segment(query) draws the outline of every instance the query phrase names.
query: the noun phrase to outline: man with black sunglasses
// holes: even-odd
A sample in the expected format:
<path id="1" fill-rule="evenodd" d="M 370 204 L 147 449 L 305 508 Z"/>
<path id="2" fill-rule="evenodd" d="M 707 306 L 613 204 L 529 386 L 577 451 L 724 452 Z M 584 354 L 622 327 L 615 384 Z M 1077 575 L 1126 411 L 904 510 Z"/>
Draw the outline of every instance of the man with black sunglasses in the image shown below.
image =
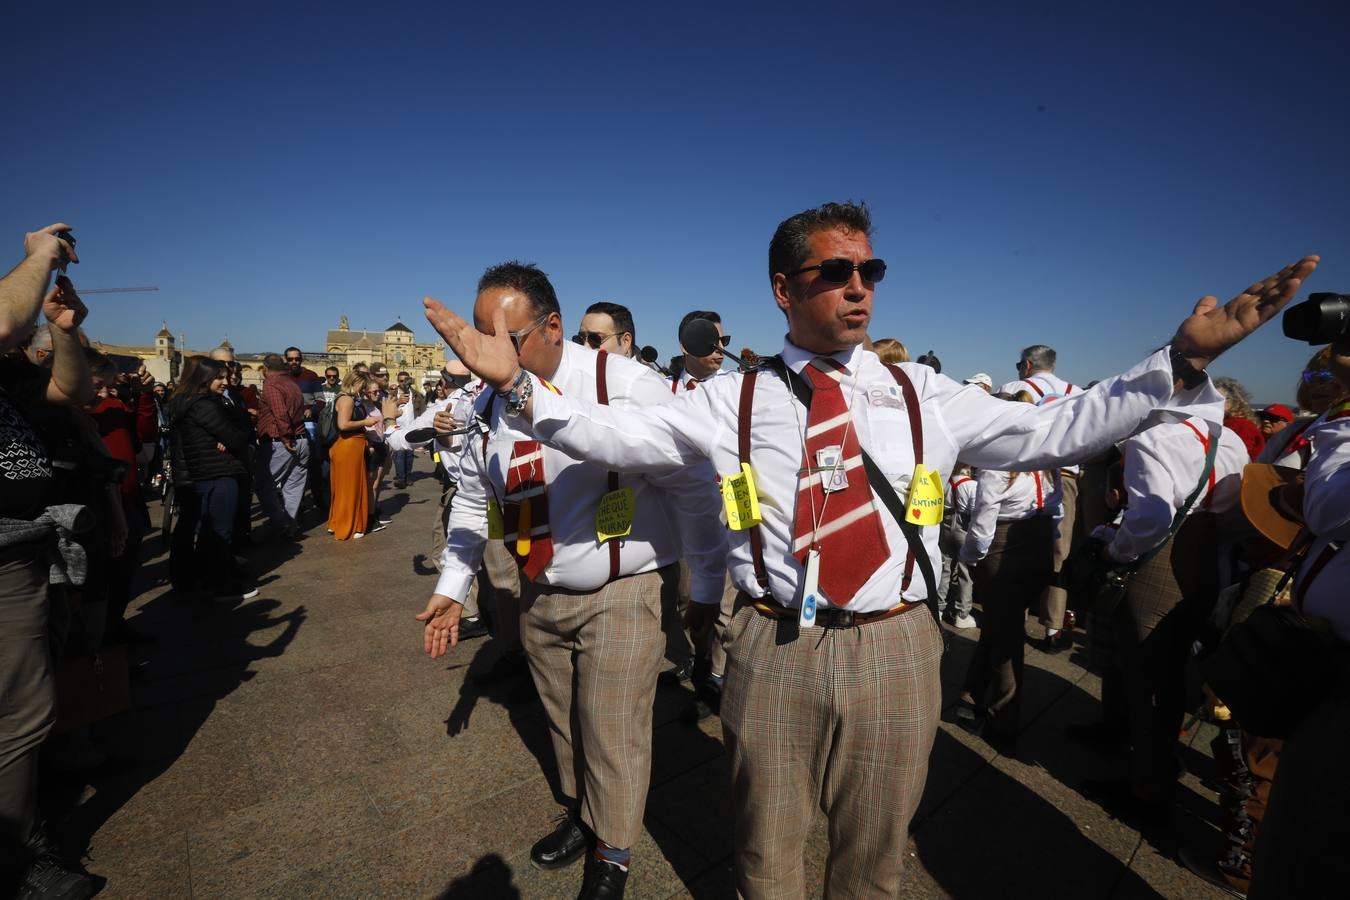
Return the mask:
<path id="1" fill-rule="evenodd" d="M 531 847 L 531 863 L 542 868 L 561 868 L 588 854 L 581 897 L 621 898 L 633 846 L 641 835 L 650 774 L 653 703 L 663 651 L 662 608 L 673 603 L 680 584 L 677 564 L 683 556 L 691 568 L 691 593 L 696 602 L 719 602 L 725 578 L 726 540 L 718 521 L 718 495 L 711 466 L 697 462 L 657 477 L 625 476 L 542 445 L 538 436 L 507 413 L 512 400 L 485 390 L 474 404 L 474 420 L 485 423 L 486 434 L 471 435 L 459 460 L 459 485 L 451 505 L 441 576 L 423 614 L 425 650 L 435 658 L 459 641 L 463 603 L 489 540 L 502 541 L 520 570 L 520 635 L 549 723 L 566 814 L 557 827 Z M 567 341 L 556 295 L 545 274 L 532 265 L 510 262 L 489 268 L 480 279 L 473 314 L 478 328 L 495 335 L 545 389 L 588 398 L 627 412 L 675 400 L 661 378 L 640 362 Z"/>
<path id="2" fill-rule="evenodd" d="M 682 318 L 677 334 L 682 334 L 689 321 L 700 319 L 712 322 L 715 326 L 719 337 L 711 353 L 700 357 L 692 356 L 681 343 L 681 350 L 684 355 L 684 369 L 682 374 L 671 376 L 670 382 L 674 392 L 677 384 L 684 390 L 693 390 L 695 386 L 719 373 L 725 360 L 725 350 L 730 344 L 731 336 L 723 332 L 721 316 L 713 311 L 695 310 L 688 313 Z"/>
<path id="3" fill-rule="evenodd" d="M 592 349 L 603 349 L 610 353 L 630 358 L 634 357 L 637 351 L 634 321 L 630 309 L 620 304 L 604 301 L 600 301 L 590 305 L 581 321 L 579 331 L 573 338 L 574 343 L 587 345 Z"/>
<path id="4" fill-rule="evenodd" d="M 1039 406 L 1003 402 L 918 364 L 885 365 L 863 348 L 877 283 L 886 271 L 872 256 L 870 214 L 863 205 L 828 203 L 781 222 L 769 246 L 769 285 L 789 328 L 781 355 L 757 370 L 716 378 L 660 407 L 613 410 L 572 394 L 554 394 L 522 368 L 509 341 L 487 333 L 504 328 L 501 317 L 476 329 L 432 298 L 424 300 L 428 319 L 466 365 L 502 396 L 507 420 L 561 451 L 606 467 L 650 473 L 683 470 L 697 459 L 711 460 L 722 479 L 732 537 L 728 563 L 741 596 L 724 637 L 728 659 L 721 723 L 731 759 L 738 892 L 748 898 L 800 897 L 817 890 L 805 883 L 803 848 L 816 809 L 825 810 L 831 831 L 825 896 L 897 896 L 900 892 L 908 824 L 921 798 L 942 705 L 939 666 L 944 642 L 935 617 L 922 609 L 934 595 L 939 529 L 909 524 L 939 512 L 916 485 L 919 464 L 945 477 L 960 460 L 982 468 L 1032 471 L 1091 456 L 1132 431 L 1159 406 L 1219 424 L 1223 401 L 1202 371 L 1212 360 L 1283 309 L 1319 260 L 1309 256 L 1252 286 L 1221 308 L 1214 297 L 1203 297 L 1166 347 L 1123 374 L 1083 391 L 1079 400 Z M 690 627 L 706 627 L 717 615 L 716 601 L 695 596 Z M 430 641 L 449 625 L 432 621 Z"/>

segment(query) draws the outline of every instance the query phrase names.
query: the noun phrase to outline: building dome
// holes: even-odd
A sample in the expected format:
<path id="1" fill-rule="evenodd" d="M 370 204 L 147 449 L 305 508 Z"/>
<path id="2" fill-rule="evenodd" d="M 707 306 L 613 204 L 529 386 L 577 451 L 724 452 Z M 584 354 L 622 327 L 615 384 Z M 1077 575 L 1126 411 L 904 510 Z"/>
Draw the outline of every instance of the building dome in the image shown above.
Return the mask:
<path id="1" fill-rule="evenodd" d="M 216 349 L 230 350 L 232 353 L 234 349 L 233 345 L 229 342 L 227 336 Z"/>
<path id="2" fill-rule="evenodd" d="M 157 339 L 166 338 L 172 341 L 173 335 L 167 328 L 167 323 L 162 321 L 162 326 L 155 336 Z"/>

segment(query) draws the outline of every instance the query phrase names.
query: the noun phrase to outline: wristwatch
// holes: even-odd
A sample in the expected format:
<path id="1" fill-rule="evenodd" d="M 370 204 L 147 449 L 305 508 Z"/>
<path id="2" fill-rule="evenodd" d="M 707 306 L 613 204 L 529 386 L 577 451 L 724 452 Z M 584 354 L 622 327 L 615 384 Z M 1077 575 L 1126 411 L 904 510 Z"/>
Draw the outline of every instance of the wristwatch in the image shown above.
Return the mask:
<path id="1" fill-rule="evenodd" d="M 1206 382 L 1207 376 L 1204 370 L 1196 369 L 1181 351 L 1173 345 L 1170 349 L 1169 357 L 1175 382 L 1179 381 L 1186 390 L 1193 389 Z"/>
<path id="2" fill-rule="evenodd" d="M 533 393 L 533 382 L 527 371 L 522 368 L 510 388 L 506 391 L 496 390 L 496 395 L 504 399 L 504 411 L 510 415 L 518 415 L 523 412 Z"/>

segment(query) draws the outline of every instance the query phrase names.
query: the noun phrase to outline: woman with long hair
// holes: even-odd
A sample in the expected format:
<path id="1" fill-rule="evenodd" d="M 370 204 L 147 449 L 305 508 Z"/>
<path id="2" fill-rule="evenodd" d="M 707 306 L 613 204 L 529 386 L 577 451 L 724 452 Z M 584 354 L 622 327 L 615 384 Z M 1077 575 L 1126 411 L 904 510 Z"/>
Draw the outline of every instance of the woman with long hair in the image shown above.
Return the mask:
<path id="1" fill-rule="evenodd" d="M 368 375 L 352 370 L 342 380 L 340 392 L 335 401 L 335 411 L 338 437 L 329 450 L 330 476 L 330 513 L 327 529 L 337 540 L 358 539 L 364 537 L 370 510 L 370 489 L 366 463 L 367 449 L 366 428 L 382 425 L 381 411 L 367 412 L 360 397 L 374 384 Z"/>
<path id="2" fill-rule="evenodd" d="M 227 372 L 222 362 L 198 357 L 187 366 L 168 404 L 175 477 L 180 469 L 187 484 L 178 485 L 185 510 L 175 531 L 170 566 L 174 587 L 187 588 L 202 586 L 214 597 L 247 599 L 257 595 L 257 589 L 245 584 L 230 547 L 239 495 L 239 477 L 247 471 L 248 429 L 222 398 L 227 384 Z M 193 584 L 190 573 L 200 572 L 205 578 L 204 586 Z M 197 532 L 195 556 L 191 553 L 194 527 Z"/>

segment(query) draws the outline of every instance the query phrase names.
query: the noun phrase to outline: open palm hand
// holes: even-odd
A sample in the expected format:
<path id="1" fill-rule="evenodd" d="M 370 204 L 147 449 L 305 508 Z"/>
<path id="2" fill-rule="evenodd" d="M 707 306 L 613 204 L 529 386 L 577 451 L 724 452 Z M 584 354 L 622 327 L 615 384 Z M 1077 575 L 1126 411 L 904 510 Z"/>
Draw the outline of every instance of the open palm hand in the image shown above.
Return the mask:
<path id="1" fill-rule="evenodd" d="M 1180 325 L 1172 344 L 1198 368 L 1203 368 L 1224 352 L 1278 314 L 1293 298 L 1308 275 L 1317 267 L 1320 257 L 1311 254 L 1252 285 L 1221 307 L 1214 296 L 1205 296 L 1196 304 L 1193 314 Z"/>

